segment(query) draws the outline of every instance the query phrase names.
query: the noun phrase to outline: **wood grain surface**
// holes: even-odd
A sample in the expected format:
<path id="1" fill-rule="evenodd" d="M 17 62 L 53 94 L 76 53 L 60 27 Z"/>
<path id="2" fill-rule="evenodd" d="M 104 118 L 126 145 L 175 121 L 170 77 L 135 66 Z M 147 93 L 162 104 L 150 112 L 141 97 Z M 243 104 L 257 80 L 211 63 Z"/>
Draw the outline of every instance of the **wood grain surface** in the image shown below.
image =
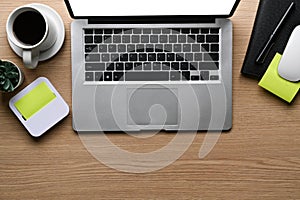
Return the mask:
<path id="1" fill-rule="evenodd" d="M 291 106 L 280 100 L 257 86 L 257 81 L 246 78 L 240 75 L 240 71 L 246 51 L 252 28 L 259 0 L 242 0 L 232 19 L 234 26 L 233 89 L 233 128 L 230 132 L 222 134 L 217 144 L 207 157 L 203 159 L 198 158 L 199 149 L 205 137 L 203 133 L 198 134 L 189 148 L 179 159 L 169 166 L 155 172 L 140 174 L 119 172 L 106 166 L 93 157 L 86 149 L 77 134 L 72 131 L 71 115 L 64 120 L 39 139 L 31 138 L 8 107 L 8 101 L 16 92 L 9 94 L 0 94 L 0 199 L 126 199 L 277 199 L 300 199 L 300 100 L 298 96 Z M 9 46 L 6 38 L 5 23 L 10 12 L 18 6 L 35 2 L 31 0 L 20 0 L 16 1 L 0 0 L 0 58 L 11 60 L 21 66 L 25 74 L 25 81 L 20 90 L 39 76 L 47 76 L 71 107 L 71 73 L 70 50 L 70 24 L 72 20 L 69 15 L 62 0 L 42 0 L 38 1 L 52 7 L 61 15 L 64 20 L 66 31 L 66 38 L 63 48 L 53 59 L 41 63 L 37 70 L 26 70 L 22 65 L 21 59 L 15 55 Z M 116 145 L 131 152 L 150 152 L 160 148 L 173 139 L 173 134 L 160 133 L 150 139 L 140 139 L 124 134 L 108 134 L 109 139 Z"/>

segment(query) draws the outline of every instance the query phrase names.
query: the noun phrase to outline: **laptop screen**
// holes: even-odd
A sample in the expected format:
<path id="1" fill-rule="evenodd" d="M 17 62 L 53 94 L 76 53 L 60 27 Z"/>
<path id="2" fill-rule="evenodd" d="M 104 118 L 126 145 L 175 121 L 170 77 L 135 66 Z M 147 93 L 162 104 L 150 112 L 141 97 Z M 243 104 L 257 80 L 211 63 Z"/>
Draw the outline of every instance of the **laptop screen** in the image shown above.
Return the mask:
<path id="1" fill-rule="evenodd" d="M 131 16 L 182 16 L 180 15 L 187 16 L 197 16 L 226 16 L 230 15 L 233 8 L 235 6 L 236 0 L 151 0 L 147 1 L 139 0 L 69 0 L 69 5 L 73 13 L 74 17 L 82 17 L 86 16 L 93 17 Z"/>

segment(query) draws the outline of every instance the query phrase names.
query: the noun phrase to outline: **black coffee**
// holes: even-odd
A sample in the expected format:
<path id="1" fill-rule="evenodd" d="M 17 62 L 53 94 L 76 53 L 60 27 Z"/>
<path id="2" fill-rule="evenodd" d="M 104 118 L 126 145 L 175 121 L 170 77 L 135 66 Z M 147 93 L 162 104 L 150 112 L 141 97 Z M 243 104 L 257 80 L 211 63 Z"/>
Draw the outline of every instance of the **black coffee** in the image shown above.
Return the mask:
<path id="1" fill-rule="evenodd" d="M 34 45 L 40 42 L 44 36 L 46 29 L 46 23 L 43 17 L 40 13 L 32 11 L 26 11 L 17 16 L 14 22 L 13 26 L 13 30 L 16 37 L 23 43 L 29 45 Z"/>

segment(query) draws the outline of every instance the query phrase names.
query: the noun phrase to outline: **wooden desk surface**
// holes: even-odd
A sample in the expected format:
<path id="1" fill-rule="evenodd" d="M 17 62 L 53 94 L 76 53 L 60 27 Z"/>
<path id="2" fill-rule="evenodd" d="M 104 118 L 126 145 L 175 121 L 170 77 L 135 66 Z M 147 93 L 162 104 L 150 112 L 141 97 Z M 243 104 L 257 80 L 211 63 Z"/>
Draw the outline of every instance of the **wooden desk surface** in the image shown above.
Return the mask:
<path id="1" fill-rule="evenodd" d="M 155 172 L 143 174 L 133 174 L 121 172 L 109 168 L 99 162 L 86 150 L 77 134 L 73 132 L 71 125 L 71 115 L 41 138 L 36 140 L 32 139 L 9 109 L 8 102 L 13 94 L 0 94 L 0 199 L 112 199 L 134 198 L 141 199 L 255 199 L 300 199 L 300 101 L 299 96 L 292 105 L 288 105 L 257 86 L 257 82 L 239 75 L 250 36 L 259 0 L 242 0 L 232 20 L 234 25 L 233 106 L 233 130 L 226 134 L 222 134 L 217 144 L 208 156 L 203 160 L 198 159 L 198 152 L 206 134 L 198 134 L 193 143 L 181 158 L 168 167 Z M 71 107 L 70 24 L 72 20 L 69 16 L 62 0 L 41 0 L 38 2 L 47 4 L 57 10 L 64 20 L 66 31 L 66 39 L 63 48 L 55 58 L 41 63 L 37 70 L 29 70 L 22 68 L 25 73 L 26 79 L 21 89 L 41 75 L 49 78 L 67 102 Z M 173 138 L 172 134 L 161 134 L 142 141 L 126 135 L 118 134 L 108 136 L 112 142 L 125 149 L 134 152 L 153 151 L 163 146 Z M 20 0 L 16 1 L 0 0 L 0 58 L 11 60 L 22 66 L 21 61 L 11 50 L 6 40 L 5 23 L 10 12 L 16 7 L 36 1 L 30 0 Z"/>

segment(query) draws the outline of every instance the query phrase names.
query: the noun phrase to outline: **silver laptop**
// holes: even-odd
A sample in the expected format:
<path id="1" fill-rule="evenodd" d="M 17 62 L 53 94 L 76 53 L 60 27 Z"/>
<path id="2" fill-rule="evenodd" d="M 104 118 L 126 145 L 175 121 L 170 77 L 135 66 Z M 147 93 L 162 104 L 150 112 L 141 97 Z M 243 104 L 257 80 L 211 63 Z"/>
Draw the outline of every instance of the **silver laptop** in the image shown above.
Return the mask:
<path id="1" fill-rule="evenodd" d="M 112 1 L 96 0 L 65 0 L 69 13 L 74 20 L 71 26 L 72 82 L 73 129 L 78 132 L 111 131 L 125 131 L 163 130 L 167 131 L 230 130 L 232 126 L 232 23 L 228 18 L 232 16 L 240 0 L 187 0 L 183 1 L 163 0 L 140 1 L 136 0 L 116 0 Z"/>

